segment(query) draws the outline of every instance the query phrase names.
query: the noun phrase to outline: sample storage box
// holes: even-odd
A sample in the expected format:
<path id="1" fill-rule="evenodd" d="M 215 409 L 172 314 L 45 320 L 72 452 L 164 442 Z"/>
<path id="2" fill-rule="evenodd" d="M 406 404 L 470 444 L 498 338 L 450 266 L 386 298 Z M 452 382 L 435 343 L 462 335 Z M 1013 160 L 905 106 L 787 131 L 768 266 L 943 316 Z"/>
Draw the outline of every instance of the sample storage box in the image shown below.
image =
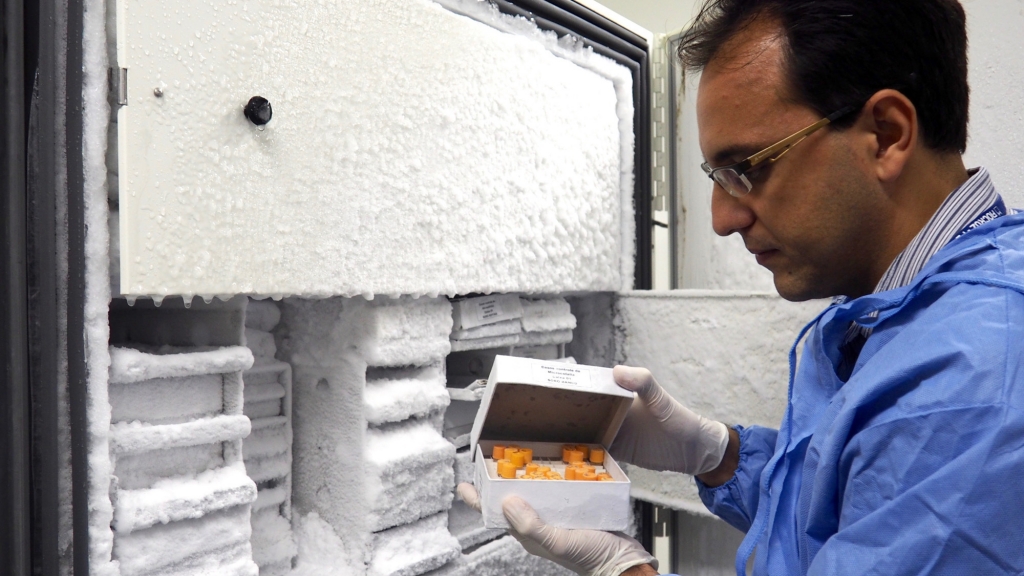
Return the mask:
<path id="1" fill-rule="evenodd" d="M 471 445 L 474 452 L 475 482 L 480 494 L 484 524 L 488 528 L 508 528 L 501 506 L 507 496 L 516 495 L 527 501 L 545 522 L 561 528 L 619 531 L 627 529 L 631 516 L 629 480 L 607 451 L 624 419 L 635 395 L 614 383 L 612 369 L 504 356 L 496 356 L 471 434 Z M 496 461 L 491 457 L 494 447 L 510 445 L 531 450 L 534 463 L 551 467 L 564 477 L 563 445 L 581 445 L 604 451 L 603 469 L 612 479 L 605 481 L 525 479 L 521 470 L 515 479 L 499 477 Z"/>

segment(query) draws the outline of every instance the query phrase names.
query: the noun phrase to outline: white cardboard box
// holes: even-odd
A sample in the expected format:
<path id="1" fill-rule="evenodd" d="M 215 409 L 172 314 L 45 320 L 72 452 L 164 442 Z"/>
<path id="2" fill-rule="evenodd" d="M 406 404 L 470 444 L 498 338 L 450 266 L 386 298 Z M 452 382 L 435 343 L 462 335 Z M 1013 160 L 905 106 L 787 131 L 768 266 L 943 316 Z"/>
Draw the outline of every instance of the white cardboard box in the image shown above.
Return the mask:
<path id="1" fill-rule="evenodd" d="M 620 531 L 627 529 L 632 513 L 629 494 L 630 481 L 606 450 L 618 432 L 635 395 L 614 383 L 612 369 L 504 356 L 496 356 L 471 434 L 471 448 L 474 454 L 475 482 L 480 493 L 484 525 L 488 528 L 508 528 L 501 506 L 507 496 L 516 495 L 527 501 L 545 522 L 560 528 Z M 585 444 L 606 449 L 605 469 L 615 480 L 603 482 L 508 479 L 498 477 L 494 461 L 488 458 L 494 445 L 514 444 L 534 450 L 534 459 L 551 458 L 560 461 L 562 444 Z"/>

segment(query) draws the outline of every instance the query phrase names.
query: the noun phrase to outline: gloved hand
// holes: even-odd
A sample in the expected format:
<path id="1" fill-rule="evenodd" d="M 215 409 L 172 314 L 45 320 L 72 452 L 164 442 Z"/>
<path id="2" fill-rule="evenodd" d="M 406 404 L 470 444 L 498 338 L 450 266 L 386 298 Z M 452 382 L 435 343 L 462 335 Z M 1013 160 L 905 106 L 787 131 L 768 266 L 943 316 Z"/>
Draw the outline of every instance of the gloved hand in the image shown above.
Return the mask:
<path id="1" fill-rule="evenodd" d="M 634 401 L 610 449 L 612 456 L 618 460 L 652 470 L 680 472 L 693 475 L 703 474 L 716 469 L 723 460 L 729 440 L 729 429 L 722 423 L 705 418 L 689 410 L 665 392 L 647 369 L 622 366 L 616 366 L 612 373 L 619 387 L 636 392 L 638 396 Z"/>
<path id="2" fill-rule="evenodd" d="M 569 530 L 552 527 L 543 522 L 529 504 L 519 497 L 510 496 L 503 503 L 503 512 L 511 527 L 509 533 L 519 541 L 529 553 L 551 560 L 579 574 L 589 576 L 618 576 L 630 568 L 643 564 L 651 564 L 656 570 L 658 561 L 635 540 L 623 534 L 589 530 Z M 456 489 L 463 500 L 477 511 L 481 509 L 478 492 L 470 483 L 460 483 Z"/>

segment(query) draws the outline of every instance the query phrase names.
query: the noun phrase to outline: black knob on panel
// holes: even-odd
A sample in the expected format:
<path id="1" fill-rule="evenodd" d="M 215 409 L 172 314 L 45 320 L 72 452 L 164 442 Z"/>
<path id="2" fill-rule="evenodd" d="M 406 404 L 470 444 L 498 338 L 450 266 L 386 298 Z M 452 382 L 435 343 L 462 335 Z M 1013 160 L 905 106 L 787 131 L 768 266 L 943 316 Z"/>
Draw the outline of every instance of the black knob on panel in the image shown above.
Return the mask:
<path id="1" fill-rule="evenodd" d="M 262 126 L 268 123 L 272 117 L 272 108 L 270 103 L 267 99 L 260 96 L 253 96 L 244 108 L 244 114 L 247 119 L 257 126 Z"/>

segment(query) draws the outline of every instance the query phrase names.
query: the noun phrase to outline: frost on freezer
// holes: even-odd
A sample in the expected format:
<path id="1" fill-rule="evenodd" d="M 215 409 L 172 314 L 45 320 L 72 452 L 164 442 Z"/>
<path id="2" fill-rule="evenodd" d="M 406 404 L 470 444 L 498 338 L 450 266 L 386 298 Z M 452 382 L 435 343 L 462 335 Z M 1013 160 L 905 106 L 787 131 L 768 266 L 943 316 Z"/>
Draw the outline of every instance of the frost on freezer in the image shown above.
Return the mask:
<path id="1" fill-rule="evenodd" d="M 445 385 L 445 379 L 440 366 L 434 366 L 389 378 L 385 374 L 378 378 L 368 378 L 364 394 L 364 410 L 368 425 L 375 426 L 402 421 L 412 418 L 421 418 L 442 412 L 450 403 L 450 398 Z"/>
<path id="2" fill-rule="evenodd" d="M 441 513 L 398 528 L 379 533 L 374 538 L 374 553 L 368 571 L 368 576 L 414 576 L 445 565 L 459 556 L 461 552 L 459 541 L 450 534 L 447 528 L 447 515 Z"/>
<path id="3" fill-rule="evenodd" d="M 136 345 L 136 347 L 110 347 L 110 455 L 113 466 L 113 560 L 118 562 L 121 575 L 200 573 L 255 576 L 259 570 L 252 560 L 250 514 L 257 487 L 244 471 L 240 440 L 250 433 L 250 420 L 242 414 L 242 371 L 253 364 L 252 352 L 240 346 L 205 349 L 192 347 Z M 159 408 L 142 400 L 155 390 Z"/>
<path id="4" fill-rule="evenodd" d="M 428 422 L 415 421 L 389 428 L 368 431 L 366 442 L 367 466 L 367 483 L 372 509 L 370 517 L 373 530 L 379 530 L 403 524 L 430 514 L 447 510 L 452 501 L 451 488 L 454 484 L 454 446 L 444 439 L 437 427 Z"/>
<path id="5" fill-rule="evenodd" d="M 260 576 L 277 576 L 289 573 L 297 553 L 297 546 L 292 529 L 292 371 L 290 365 L 275 358 L 277 350 L 273 331 L 282 318 L 279 305 L 271 300 L 249 300 L 246 307 L 244 336 L 246 345 L 253 353 L 255 364 L 242 374 L 245 385 L 243 414 L 252 421 L 252 432 L 243 442 L 243 458 L 248 476 L 254 481 L 259 489 L 251 516 L 253 558 L 260 569 Z"/>
<path id="6" fill-rule="evenodd" d="M 450 303 L 433 295 L 473 291 L 542 292 L 619 289 L 632 278 L 632 85 L 627 69 L 470 1 L 445 1 L 477 22 L 424 0 L 346 1 L 317 5 L 315 19 L 281 3 L 249 3 L 262 14 L 257 33 L 233 37 L 218 21 L 250 22 L 234 17 L 243 4 L 162 5 L 144 9 L 161 24 L 155 46 L 126 33 L 117 65 L 132 68 L 131 105 L 118 111 L 120 122 L 108 123 L 105 59 L 89 57 L 93 91 L 87 97 L 89 222 L 90 445 L 93 567 L 129 574 L 285 574 L 373 574 L 410 575 L 452 564 L 487 574 L 486 562 L 516 562 L 534 575 L 551 572 L 528 559 L 513 540 L 464 557 L 450 528 L 455 449 L 441 434 L 448 401 L 444 360 L 457 347 L 560 345 L 570 341 L 575 320 L 559 298 L 532 297 L 512 322 L 454 334 Z M 214 294 L 353 296 L 320 300 L 254 300 L 222 326 L 200 320 Z M 149 294 L 168 308 L 179 294 L 206 294 L 160 322 L 152 305 L 126 309 L 108 305 L 111 284 L 119 295 L 122 279 L 131 295 Z M 264 132 L 254 133 L 234 105 L 256 91 L 273 101 L 275 116 Z M 126 345 L 126 331 L 108 335 L 108 312 L 132 317 L 132 330 L 176 342 Z M 308 62 L 302 50 L 276 50 L 308 43 L 346 41 L 327 61 Z M 104 1 L 90 0 L 90 48 L 102 52 Z M 232 85 L 217 69 L 216 48 L 226 46 L 243 85 Z M 139 174 L 129 154 L 155 154 L 168 172 Z M 314 85 L 297 84 L 270 72 L 284 68 L 306 75 Z M 130 30 L 142 5 L 122 3 Z M 325 84 L 339 87 L 324 106 L 315 102 Z M 344 35 L 318 34 L 326 26 L 352 31 Z M 108 208 L 107 185 L 121 189 Z M 482 531 L 472 537 L 477 545 L 495 536 Z M 366 89 L 375 81 L 387 82 L 387 90 Z M 382 67 L 398 71 L 380 78 Z"/>
<path id="7" fill-rule="evenodd" d="M 119 65 L 130 69 L 129 105 L 118 109 L 122 289 L 133 296 L 191 293 L 329 296 L 619 290 L 631 283 L 633 265 L 632 214 L 633 130 L 632 79 L 627 68 L 539 32 L 528 22 L 499 17 L 471 1 L 445 3 L 474 17 L 470 19 L 427 0 L 348 1 L 311 5 L 260 0 L 246 4 L 190 3 L 186 7 L 125 3 Z M 265 131 L 258 131 L 240 112 L 253 95 L 269 99 L 275 112 Z"/>
<path id="8" fill-rule="evenodd" d="M 448 403 L 442 364 L 449 349 L 448 335 L 452 325 L 451 308 L 446 299 L 406 298 L 394 300 L 335 299 L 315 301 L 285 299 L 280 330 L 281 356 L 288 359 L 294 370 L 295 415 L 295 509 L 303 526 L 318 527 L 316 533 L 329 535 L 322 542 L 337 541 L 337 555 L 368 564 L 382 558 L 375 550 L 385 542 L 394 542 L 382 534 L 401 529 L 426 517 L 444 515 L 452 500 L 454 447 L 441 436 L 441 415 Z M 312 569 L 303 554 L 300 536 L 299 570 Z"/>

